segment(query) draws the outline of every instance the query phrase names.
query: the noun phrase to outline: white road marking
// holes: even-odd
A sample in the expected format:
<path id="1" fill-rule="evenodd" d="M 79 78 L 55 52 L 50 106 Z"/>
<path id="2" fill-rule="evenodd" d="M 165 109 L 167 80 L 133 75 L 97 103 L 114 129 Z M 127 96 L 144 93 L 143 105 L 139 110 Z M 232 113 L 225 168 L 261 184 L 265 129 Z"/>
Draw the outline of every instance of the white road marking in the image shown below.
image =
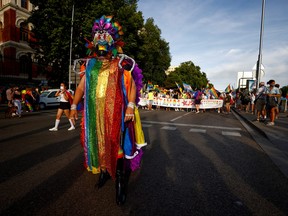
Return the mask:
<path id="1" fill-rule="evenodd" d="M 147 128 L 152 126 L 152 124 L 142 124 L 142 127 L 146 127 Z"/>
<path id="2" fill-rule="evenodd" d="M 238 132 L 234 132 L 222 131 L 222 135 L 227 136 L 237 136 L 241 137 L 241 134 Z"/>
<path id="3" fill-rule="evenodd" d="M 176 130 L 176 127 L 173 127 L 165 126 L 160 129 L 167 130 Z"/>
<path id="4" fill-rule="evenodd" d="M 194 129 L 190 129 L 189 132 L 193 132 L 206 133 L 206 130 L 205 129 L 201 129 L 193 128 Z"/>
<path id="5" fill-rule="evenodd" d="M 239 128 L 227 127 L 217 126 L 205 125 L 191 124 L 175 123 L 166 122 L 150 121 L 142 121 L 142 125 L 143 123 L 150 124 L 158 124 L 163 125 L 180 126 L 188 127 L 205 128 L 219 129 L 226 130 L 233 130 L 240 131 L 243 129 Z"/>
<path id="6" fill-rule="evenodd" d="M 190 114 L 190 112 L 187 113 L 181 116 L 179 116 L 169 121 L 173 121 L 172 122 L 181 118 L 185 116 Z"/>

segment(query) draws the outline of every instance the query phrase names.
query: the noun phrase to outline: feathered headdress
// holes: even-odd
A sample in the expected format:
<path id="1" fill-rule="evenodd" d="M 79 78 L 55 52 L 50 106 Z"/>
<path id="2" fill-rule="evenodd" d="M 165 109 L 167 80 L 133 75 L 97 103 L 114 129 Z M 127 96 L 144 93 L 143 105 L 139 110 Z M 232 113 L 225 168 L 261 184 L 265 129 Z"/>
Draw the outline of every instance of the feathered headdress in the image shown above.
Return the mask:
<path id="1" fill-rule="evenodd" d="M 108 53 L 112 53 L 114 57 L 115 56 L 119 53 L 123 53 L 122 48 L 125 44 L 120 40 L 120 36 L 123 35 L 122 29 L 121 25 L 117 22 L 111 22 L 112 16 L 107 16 L 103 15 L 100 19 L 96 19 L 93 25 L 92 30 L 92 34 L 93 40 L 92 42 L 88 41 L 87 45 L 85 46 L 91 50 L 95 50 L 96 46 L 99 50 L 107 51 Z"/>

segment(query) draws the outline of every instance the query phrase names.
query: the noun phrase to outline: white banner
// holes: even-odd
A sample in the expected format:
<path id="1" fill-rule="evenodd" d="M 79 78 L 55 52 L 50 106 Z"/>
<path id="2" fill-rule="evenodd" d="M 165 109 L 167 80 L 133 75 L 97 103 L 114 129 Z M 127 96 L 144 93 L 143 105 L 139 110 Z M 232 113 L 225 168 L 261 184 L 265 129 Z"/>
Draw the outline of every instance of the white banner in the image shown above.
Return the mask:
<path id="1" fill-rule="evenodd" d="M 194 99 L 186 99 L 160 98 L 154 97 L 154 99 L 152 105 L 157 106 L 175 108 L 195 108 L 195 106 Z M 203 99 L 201 100 L 200 109 L 210 109 L 219 108 L 223 106 L 223 100 L 213 99 Z M 149 102 L 149 100 L 145 98 L 140 98 L 140 100 L 138 104 L 140 106 L 147 106 Z"/>

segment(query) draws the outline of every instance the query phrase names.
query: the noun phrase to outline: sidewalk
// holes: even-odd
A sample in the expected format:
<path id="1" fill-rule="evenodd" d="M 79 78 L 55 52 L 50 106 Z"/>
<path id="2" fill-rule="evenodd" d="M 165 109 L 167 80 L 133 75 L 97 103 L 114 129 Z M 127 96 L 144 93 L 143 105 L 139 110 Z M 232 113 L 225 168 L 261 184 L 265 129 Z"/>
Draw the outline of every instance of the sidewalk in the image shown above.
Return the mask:
<path id="1" fill-rule="evenodd" d="M 257 121 L 256 115 L 251 114 L 244 111 L 240 111 L 233 109 L 237 116 L 237 114 L 252 128 L 258 132 L 258 133 L 253 132 L 249 131 L 251 135 L 267 154 L 281 170 L 288 178 L 288 116 L 288 112 L 284 113 L 279 113 L 279 119 L 275 120 L 275 126 L 267 126 L 265 122 Z"/>

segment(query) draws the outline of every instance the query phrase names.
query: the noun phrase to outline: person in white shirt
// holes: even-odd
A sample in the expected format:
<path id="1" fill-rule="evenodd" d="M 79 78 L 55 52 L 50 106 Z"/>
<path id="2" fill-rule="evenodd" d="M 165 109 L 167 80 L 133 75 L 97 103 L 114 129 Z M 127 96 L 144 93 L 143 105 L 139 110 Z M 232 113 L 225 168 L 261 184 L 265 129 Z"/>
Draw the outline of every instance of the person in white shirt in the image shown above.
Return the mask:
<path id="1" fill-rule="evenodd" d="M 60 119 L 63 114 L 64 113 L 69 120 L 70 124 L 70 128 L 68 130 L 70 131 L 75 129 L 74 123 L 72 119 L 70 119 L 70 109 L 71 105 L 69 101 L 72 100 L 73 102 L 73 99 L 71 95 L 67 90 L 66 88 L 66 84 L 62 83 L 60 84 L 60 88 L 57 93 L 56 91 L 55 97 L 61 96 L 60 97 L 60 104 L 57 113 L 54 127 L 49 129 L 49 131 L 58 131 L 58 127 L 60 122 Z"/>

